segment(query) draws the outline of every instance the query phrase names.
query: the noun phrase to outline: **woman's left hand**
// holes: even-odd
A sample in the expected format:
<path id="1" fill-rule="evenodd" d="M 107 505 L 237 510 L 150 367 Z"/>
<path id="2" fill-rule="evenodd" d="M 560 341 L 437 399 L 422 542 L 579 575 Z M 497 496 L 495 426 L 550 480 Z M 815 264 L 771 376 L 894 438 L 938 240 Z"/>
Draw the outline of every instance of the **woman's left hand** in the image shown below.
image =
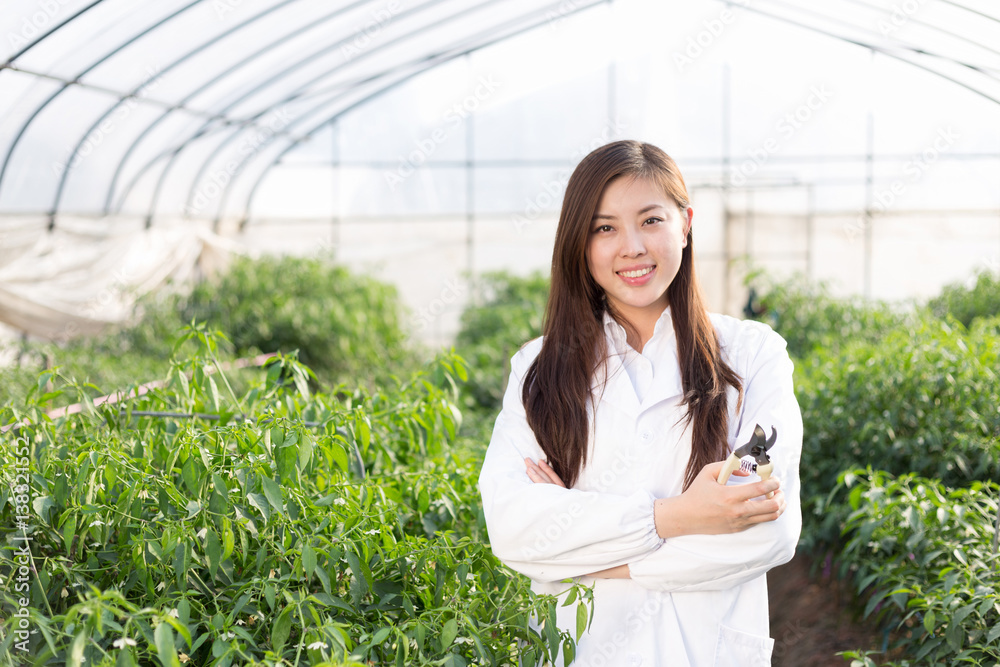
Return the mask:
<path id="1" fill-rule="evenodd" d="M 545 483 L 554 484 L 565 489 L 567 487 L 560 478 L 550 466 L 545 461 L 540 459 L 537 465 L 529 458 L 525 458 L 527 473 L 530 479 L 536 483 Z"/>

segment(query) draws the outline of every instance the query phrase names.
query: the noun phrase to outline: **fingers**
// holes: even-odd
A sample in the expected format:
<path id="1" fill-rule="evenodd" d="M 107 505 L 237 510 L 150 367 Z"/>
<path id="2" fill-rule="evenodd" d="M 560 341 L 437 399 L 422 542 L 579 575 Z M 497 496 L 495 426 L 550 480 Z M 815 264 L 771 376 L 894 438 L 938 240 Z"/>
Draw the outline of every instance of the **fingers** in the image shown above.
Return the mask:
<path id="1" fill-rule="evenodd" d="M 784 512 L 786 508 L 786 503 L 783 491 L 777 490 L 771 499 L 748 503 L 754 513 L 745 517 L 749 525 L 753 525 L 773 521 L 780 517 Z"/>
<path id="2" fill-rule="evenodd" d="M 537 465 L 531 459 L 526 457 L 525 459 L 527 474 L 532 481 L 538 483 L 547 483 L 554 484 L 566 489 L 565 485 L 555 472 L 545 461 L 540 459 Z"/>

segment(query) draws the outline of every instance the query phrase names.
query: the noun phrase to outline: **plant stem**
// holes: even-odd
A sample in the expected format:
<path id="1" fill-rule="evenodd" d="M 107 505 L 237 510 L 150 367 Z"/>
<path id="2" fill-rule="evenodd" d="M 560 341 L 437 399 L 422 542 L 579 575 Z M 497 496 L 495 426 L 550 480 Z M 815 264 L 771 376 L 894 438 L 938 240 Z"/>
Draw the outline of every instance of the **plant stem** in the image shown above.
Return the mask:
<path id="1" fill-rule="evenodd" d="M 998 496 L 998 501 L 997 518 L 996 516 L 993 544 L 993 549 L 995 556 L 999 554 L 998 547 L 1000 544 L 1000 496 Z M 1000 559 L 995 559 L 994 564 L 1000 568 Z"/>

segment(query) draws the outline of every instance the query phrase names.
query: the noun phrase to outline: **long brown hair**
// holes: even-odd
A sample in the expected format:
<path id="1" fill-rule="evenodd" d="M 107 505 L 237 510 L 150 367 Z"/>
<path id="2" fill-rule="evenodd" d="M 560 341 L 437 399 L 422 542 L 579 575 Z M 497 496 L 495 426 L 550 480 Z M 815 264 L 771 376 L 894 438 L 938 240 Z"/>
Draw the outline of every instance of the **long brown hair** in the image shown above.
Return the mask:
<path id="1" fill-rule="evenodd" d="M 624 176 L 648 179 L 669 195 L 684 212 L 690 203 L 683 177 L 673 160 L 662 150 L 650 144 L 627 140 L 606 144 L 587 155 L 575 169 L 568 182 L 556 234 L 542 349 L 526 373 L 522 394 L 528 422 L 555 473 L 571 488 L 586 462 L 589 426 L 586 406 L 591 394 L 593 378 L 599 364 L 608 362 L 602 322 L 605 310 L 632 333 L 635 328 L 619 314 L 608 309 L 604 292 L 589 272 L 586 255 L 592 220 L 607 185 L 614 179 Z M 709 318 L 694 271 L 692 234 L 689 230 L 678 273 L 666 291 L 676 338 L 687 420 L 692 421 L 692 451 L 685 474 L 685 490 L 705 464 L 724 459 L 728 455 L 727 386 L 735 387 L 742 401 L 742 382 L 738 375 L 722 360 L 717 335 Z"/>

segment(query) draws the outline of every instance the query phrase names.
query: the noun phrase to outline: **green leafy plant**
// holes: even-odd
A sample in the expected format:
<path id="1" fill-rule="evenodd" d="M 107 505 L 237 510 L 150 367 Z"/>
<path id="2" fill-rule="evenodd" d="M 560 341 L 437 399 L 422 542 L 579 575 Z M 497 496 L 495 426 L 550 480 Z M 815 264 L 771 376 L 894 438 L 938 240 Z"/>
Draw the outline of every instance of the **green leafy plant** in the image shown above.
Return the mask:
<path id="1" fill-rule="evenodd" d="M 831 351 L 846 343 L 863 341 L 876 344 L 884 335 L 908 325 L 918 318 L 913 307 L 903 304 L 893 305 L 883 302 L 866 300 L 860 297 L 840 298 L 833 297 L 828 284 L 809 281 L 801 276 L 783 281 L 776 281 L 761 273 L 754 273 L 747 280 L 749 284 L 756 284 L 762 289 L 756 305 L 760 310 L 753 318 L 767 323 L 786 339 L 789 353 L 793 358 L 802 359 L 822 350 Z"/>
<path id="2" fill-rule="evenodd" d="M 18 422 L 17 434 L 5 444 L 0 495 L 0 573 L 9 581 L 20 569 L 22 539 L 31 538 L 26 591 L 5 591 L 0 655 L 30 658 L 32 664 L 105 665 L 358 664 L 433 665 L 501 664 L 573 655 L 575 637 L 554 627 L 556 605 L 576 604 L 584 626 L 590 616 L 591 590 L 577 586 L 561 599 L 533 594 L 526 579 L 498 563 L 486 544 L 475 482 L 478 468 L 469 466 L 456 441 L 462 417 L 454 402 L 466 367 L 459 357 L 443 353 L 427 372 L 375 389 L 340 384 L 328 392 L 312 387 L 313 372 L 291 355 L 278 354 L 240 394 L 219 369 L 224 338 L 201 324 L 186 327 L 176 348 L 195 347 L 194 355 L 173 360 L 164 387 L 121 404 L 93 406 L 88 391 L 54 369 L 41 377 L 23 406 L 4 408 L 3 423 Z M 84 410 L 55 421 L 45 416 L 44 402 L 58 391 L 80 398 Z M 33 634 L 21 638 L 15 610 L 23 608 Z M 28 481 L 19 480 L 21 462 Z"/>
<path id="3" fill-rule="evenodd" d="M 1000 377 L 1000 342 L 995 321 L 984 320 L 967 332 L 960 324 L 926 319 L 916 327 L 887 332 L 878 344 L 865 341 L 845 342 L 838 349 L 820 351 L 798 366 L 796 385 L 805 428 L 801 474 L 806 525 L 805 544 L 818 547 L 836 542 L 843 516 L 844 498 L 833 494 L 840 472 L 858 466 L 875 466 L 892 474 L 912 473 L 938 479 L 950 486 L 964 486 L 976 480 L 1000 479 Z"/>
<path id="4" fill-rule="evenodd" d="M 943 289 L 940 295 L 929 301 L 928 306 L 935 315 L 941 318 L 951 316 L 969 327 L 976 318 L 990 318 L 1000 315 L 1000 275 L 984 270 L 979 272 L 973 285 L 962 283 L 950 284 Z"/>
<path id="5" fill-rule="evenodd" d="M 1000 486 L 991 482 L 975 482 L 967 488 L 951 489 L 936 480 L 907 475 L 896 477 L 870 469 L 845 472 L 839 482 L 847 493 L 851 511 L 844 528 L 846 541 L 842 554 L 866 603 L 864 613 L 894 630 L 896 645 L 903 647 L 914 665 L 993 665 L 1000 661 L 1000 556 L 993 550 L 992 533 L 1000 496 Z"/>
<path id="6" fill-rule="evenodd" d="M 505 272 L 485 273 L 480 279 L 478 290 L 482 299 L 481 305 L 470 306 L 462 314 L 460 331 L 456 339 L 456 349 L 470 363 L 470 380 L 464 385 L 465 407 L 489 411 L 498 409 L 502 400 L 503 384 L 510 358 L 525 343 L 541 334 L 549 287 L 549 279 L 538 273 L 525 277 L 518 277 Z"/>

